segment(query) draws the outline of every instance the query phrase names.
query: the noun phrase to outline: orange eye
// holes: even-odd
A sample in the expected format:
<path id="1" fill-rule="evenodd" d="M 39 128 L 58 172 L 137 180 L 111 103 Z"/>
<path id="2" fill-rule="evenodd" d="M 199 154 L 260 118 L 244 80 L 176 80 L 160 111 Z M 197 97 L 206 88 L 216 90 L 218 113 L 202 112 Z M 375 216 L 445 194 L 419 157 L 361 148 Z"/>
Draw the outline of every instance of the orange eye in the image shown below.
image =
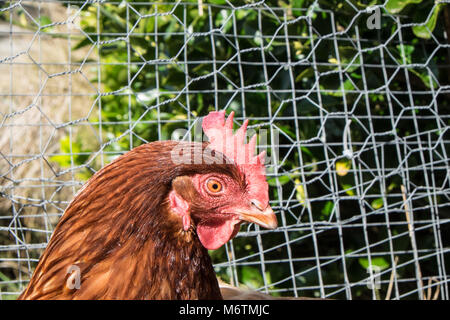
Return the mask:
<path id="1" fill-rule="evenodd" d="M 209 179 L 206 184 L 208 191 L 209 191 L 213 193 L 217 193 L 221 191 L 222 189 L 222 184 L 218 181 L 214 179 Z"/>

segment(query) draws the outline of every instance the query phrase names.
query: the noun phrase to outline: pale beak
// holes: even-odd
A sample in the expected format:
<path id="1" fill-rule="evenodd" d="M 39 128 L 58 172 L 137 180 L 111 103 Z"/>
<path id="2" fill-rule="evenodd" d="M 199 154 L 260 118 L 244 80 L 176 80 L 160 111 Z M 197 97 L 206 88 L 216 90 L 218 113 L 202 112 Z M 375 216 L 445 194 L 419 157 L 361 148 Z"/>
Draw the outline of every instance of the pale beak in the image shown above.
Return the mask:
<path id="1" fill-rule="evenodd" d="M 262 227 L 269 229 L 275 229 L 278 225 L 276 216 L 270 206 L 262 210 L 260 206 L 252 205 L 249 209 L 240 208 L 235 210 L 235 212 L 241 220 L 254 223 Z"/>

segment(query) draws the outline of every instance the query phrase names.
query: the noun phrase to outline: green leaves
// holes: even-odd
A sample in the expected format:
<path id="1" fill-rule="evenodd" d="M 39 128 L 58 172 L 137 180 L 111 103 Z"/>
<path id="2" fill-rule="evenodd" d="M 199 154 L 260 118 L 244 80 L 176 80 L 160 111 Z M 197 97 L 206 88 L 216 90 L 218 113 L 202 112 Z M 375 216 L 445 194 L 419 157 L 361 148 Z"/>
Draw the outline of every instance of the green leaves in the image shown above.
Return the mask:
<path id="1" fill-rule="evenodd" d="M 305 190 L 303 186 L 300 181 L 300 179 L 295 179 L 296 191 L 296 198 L 299 203 L 303 205 L 305 204 L 306 199 Z"/>
<path id="2" fill-rule="evenodd" d="M 322 215 L 321 217 L 322 219 L 320 220 L 325 220 L 329 218 L 334 209 L 335 206 L 333 202 L 331 201 L 327 201 L 324 206 L 322 210 L 321 211 Z"/>
<path id="3" fill-rule="evenodd" d="M 289 2 L 293 3 L 292 4 L 292 8 L 303 8 L 304 6 L 304 4 L 305 0 L 294 0 Z M 299 15 L 298 13 L 301 11 L 294 10 L 294 15 Z"/>
<path id="4" fill-rule="evenodd" d="M 49 25 L 52 24 L 52 20 L 47 16 L 43 15 L 39 18 L 39 22 L 41 26 Z"/>
<path id="5" fill-rule="evenodd" d="M 70 142 L 70 136 L 66 136 L 60 139 L 60 148 L 62 155 L 59 155 L 51 157 L 50 160 L 56 162 L 62 167 L 70 167 L 73 160 L 75 164 L 85 163 L 83 162 L 88 159 L 88 155 L 82 154 L 82 148 L 80 140 L 76 141 Z"/>
<path id="6" fill-rule="evenodd" d="M 385 7 L 388 11 L 389 12 L 395 14 L 400 13 L 407 5 L 412 4 L 420 3 L 424 0 L 388 0 Z"/>
<path id="7" fill-rule="evenodd" d="M 241 270 L 241 277 L 240 277 L 243 284 L 250 288 L 255 289 L 256 289 L 264 285 L 264 283 L 263 278 L 259 269 L 259 268 L 252 267 L 248 266 L 244 266 Z"/>
<path id="8" fill-rule="evenodd" d="M 379 267 L 382 271 L 390 266 L 390 263 L 383 257 L 372 257 L 371 260 L 371 265 L 374 266 Z M 369 267 L 369 262 L 368 258 L 359 258 L 358 261 L 361 266 L 365 269 L 367 270 Z"/>
<path id="9" fill-rule="evenodd" d="M 383 205 L 384 203 L 382 198 L 378 198 L 374 200 L 371 203 L 372 208 L 377 209 L 379 209 L 384 206 Z"/>
<path id="10" fill-rule="evenodd" d="M 398 53 L 400 57 L 397 59 L 398 63 L 403 64 L 414 64 L 413 58 L 413 54 L 416 48 L 412 45 L 401 44 L 396 46 Z M 420 78 L 423 83 L 426 87 L 430 88 L 430 82 L 433 88 L 437 88 L 437 84 L 438 85 L 434 79 L 430 77 L 427 69 L 408 68 L 408 70 L 419 78 Z"/>
<path id="11" fill-rule="evenodd" d="M 341 160 L 336 162 L 336 172 L 338 175 L 339 176 L 346 176 L 351 167 L 351 161 L 347 160 Z"/>
<path id="12" fill-rule="evenodd" d="M 0 281 L 5 283 L 0 284 L 0 292 L 20 292 L 21 289 L 18 284 L 15 280 L 10 278 L 6 275 L 0 271 Z M 1 298 L 8 300 L 16 300 L 19 295 L 20 294 L 7 294 L 9 295 L 4 294 Z"/>
<path id="13" fill-rule="evenodd" d="M 259 268 L 249 266 L 245 266 L 241 268 L 240 276 L 240 280 L 243 284 L 249 288 L 253 289 L 257 289 L 263 287 L 264 285 L 264 281 L 263 277 Z M 266 279 L 266 280 L 270 285 L 272 282 L 270 273 L 266 271 L 265 275 Z"/>
<path id="14" fill-rule="evenodd" d="M 439 13 L 444 4 L 443 5 L 442 3 L 435 6 L 431 15 L 427 17 L 427 21 L 424 21 L 425 25 L 421 26 L 413 26 L 413 31 L 416 36 L 422 38 L 426 39 L 430 39 L 431 38 L 431 34 L 435 28 Z"/>
<path id="15" fill-rule="evenodd" d="M 67 168 L 84 164 L 89 158 L 89 156 L 92 150 L 84 146 L 83 145 L 83 139 L 79 136 L 73 138 L 72 143 L 69 136 L 66 136 L 60 139 L 60 149 L 62 154 L 50 157 L 50 161 L 57 163 L 61 168 Z M 93 173 L 84 168 L 76 172 L 76 176 L 78 180 L 85 181 L 90 178 Z"/>
<path id="16" fill-rule="evenodd" d="M 413 32 L 417 37 L 425 39 L 431 39 L 431 34 L 435 28 L 439 13 L 445 4 L 443 3 L 439 3 L 433 6 L 432 11 L 427 10 L 423 11 L 424 6 L 413 5 L 418 4 L 427 3 L 422 0 L 388 0 L 385 9 L 390 13 L 394 14 L 398 14 L 401 12 L 409 5 L 411 11 L 414 16 L 414 22 L 422 24 L 424 25 L 417 25 L 412 27 Z M 419 18 L 425 14 L 426 14 L 425 20 Z"/>

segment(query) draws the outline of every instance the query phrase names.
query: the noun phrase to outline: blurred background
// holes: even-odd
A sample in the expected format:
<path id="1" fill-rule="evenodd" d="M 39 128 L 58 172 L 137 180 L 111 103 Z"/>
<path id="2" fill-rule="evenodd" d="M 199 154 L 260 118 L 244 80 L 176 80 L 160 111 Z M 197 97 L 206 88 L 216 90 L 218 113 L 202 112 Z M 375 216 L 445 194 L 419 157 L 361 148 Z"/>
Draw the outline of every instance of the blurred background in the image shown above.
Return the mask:
<path id="1" fill-rule="evenodd" d="M 226 282 L 280 296 L 304 296 L 343 299 L 449 299 L 450 211 L 449 159 L 450 145 L 450 1 L 400 0 L 363 0 L 171 1 L 19 0 L 0 3 L 0 299 L 15 299 L 25 287 L 54 228 L 72 197 L 90 176 L 119 155 L 143 143 L 170 139 L 177 128 L 187 130 L 182 139 L 194 139 L 193 129 L 210 110 L 235 111 L 235 126 L 250 118 L 250 128 L 268 132 L 266 141 L 260 141 L 260 149 L 267 149 L 271 161 L 267 169 L 271 201 L 279 220 L 279 228 L 270 232 L 253 225 L 243 226 L 236 238 L 218 250 L 210 252 L 218 276 Z"/>

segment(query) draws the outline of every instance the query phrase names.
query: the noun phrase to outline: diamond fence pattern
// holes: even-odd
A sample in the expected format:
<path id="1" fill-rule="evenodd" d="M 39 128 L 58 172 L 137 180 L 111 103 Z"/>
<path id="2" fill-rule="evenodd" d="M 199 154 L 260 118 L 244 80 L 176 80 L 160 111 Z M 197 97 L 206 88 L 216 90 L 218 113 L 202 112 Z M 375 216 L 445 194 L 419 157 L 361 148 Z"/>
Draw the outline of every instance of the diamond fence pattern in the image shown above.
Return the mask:
<path id="1" fill-rule="evenodd" d="M 267 148 L 270 159 L 268 171 L 272 205 L 279 217 L 279 228 L 270 232 L 253 225 L 243 227 L 237 237 L 212 255 L 218 275 L 234 285 L 246 285 L 274 295 L 314 296 L 348 299 L 448 299 L 449 233 L 449 100 L 450 48 L 444 23 L 429 27 L 437 8 L 445 13 L 447 0 L 434 3 L 422 23 L 388 11 L 389 1 L 379 3 L 370 10 L 347 0 L 340 2 L 350 14 L 344 25 L 338 9 L 326 9 L 319 0 L 304 8 L 264 1 L 210 1 L 172 2 L 17 0 L 0 3 L 0 233 L 0 298 L 15 298 L 26 285 L 65 207 L 90 175 L 117 156 L 142 143 L 172 138 L 176 128 L 188 130 L 181 138 L 190 139 L 202 116 L 211 110 L 235 111 L 238 125 L 247 117 L 253 130 L 267 129 L 269 139 L 259 147 Z M 369 30 L 366 21 L 379 10 L 383 28 Z M 411 37 L 414 27 L 428 33 L 427 40 Z"/>

